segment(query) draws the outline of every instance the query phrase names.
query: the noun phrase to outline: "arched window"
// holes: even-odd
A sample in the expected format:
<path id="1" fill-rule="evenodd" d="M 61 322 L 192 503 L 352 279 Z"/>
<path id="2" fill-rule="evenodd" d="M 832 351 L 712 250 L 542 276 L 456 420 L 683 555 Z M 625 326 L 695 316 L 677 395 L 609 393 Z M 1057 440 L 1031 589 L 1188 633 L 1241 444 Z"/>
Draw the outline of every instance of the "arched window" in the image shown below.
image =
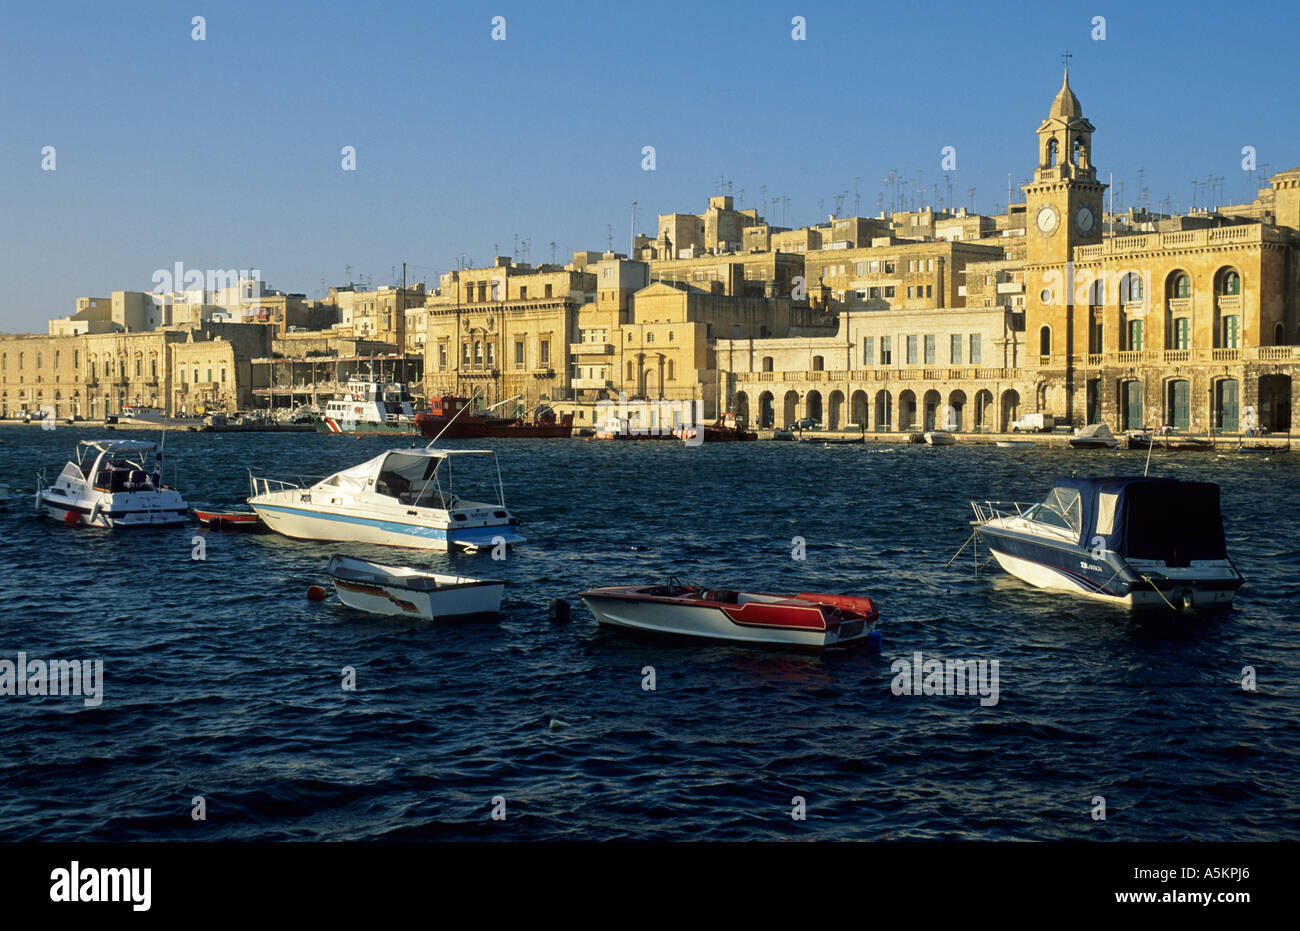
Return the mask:
<path id="1" fill-rule="evenodd" d="M 1119 300 L 1122 305 L 1132 303 L 1141 304 L 1144 299 L 1144 289 L 1142 276 L 1135 272 L 1130 272 L 1121 280 Z"/>
<path id="2" fill-rule="evenodd" d="M 1283 323 L 1279 322 L 1274 326 L 1274 345 L 1285 345 L 1285 328 Z"/>
<path id="3" fill-rule="evenodd" d="M 1047 146 L 1047 150 L 1046 167 L 1051 168 L 1056 166 L 1058 155 L 1058 141 L 1054 138 L 1048 141 Z"/>
<path id="4" fill-rule="evenodd" d="M 1080 164 L 1080 158 L 1083 146 L 1080 141 L 1075 140 L 1072 147 L 1072 163 L 1077 166 Z"/>
<path id="5" fill-rule="evenodd" d="M 767 356 L 762 358 L 761 365 L 761 371 L 766 372 L 773 372 L 774 361 L 772 356 Z"/>
<path id="6" fill-rule="evenodd" d="M 1241 284 L 1241 280 L 1239 275 L 1235 270 L 1229 269 L 1222 273 L 1219 279 L 1219 294 L 1222 296 L 1231 296 L 1240 294 Z"/>
<path id="7" fill-rule="evenodd" d="M 1191 277 L 1184 273 L 1179 273 L 1174 277 L 1171 289 L 1172 298 L 1179 299 L 1191 298 Z"/>
<path id="8" fill-rule="evenodd" d="M 824 360 L 823 356 L 817 355 L 812 358 L 812 371 L 820 371 L 824 370 Z"/>
<path id="9" fill-rule="evenodd" d="M 1051 355 L 1051 331 L 1049 326 L 1043 326 L 1040 331 L 1040 355 Z"/>

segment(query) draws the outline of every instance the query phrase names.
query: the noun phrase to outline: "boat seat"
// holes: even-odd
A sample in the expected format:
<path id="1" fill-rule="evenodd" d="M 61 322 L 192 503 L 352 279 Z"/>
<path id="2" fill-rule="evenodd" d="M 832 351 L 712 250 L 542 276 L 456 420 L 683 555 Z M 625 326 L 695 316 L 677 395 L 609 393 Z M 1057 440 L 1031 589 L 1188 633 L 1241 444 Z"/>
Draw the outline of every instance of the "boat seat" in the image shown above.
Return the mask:
<path id="1" fill-rule="evenodd" d="M 705 593 L 704 600 L 728 604 L 739 604 L 739 592 L 732 590 L 712 590 Z"/>

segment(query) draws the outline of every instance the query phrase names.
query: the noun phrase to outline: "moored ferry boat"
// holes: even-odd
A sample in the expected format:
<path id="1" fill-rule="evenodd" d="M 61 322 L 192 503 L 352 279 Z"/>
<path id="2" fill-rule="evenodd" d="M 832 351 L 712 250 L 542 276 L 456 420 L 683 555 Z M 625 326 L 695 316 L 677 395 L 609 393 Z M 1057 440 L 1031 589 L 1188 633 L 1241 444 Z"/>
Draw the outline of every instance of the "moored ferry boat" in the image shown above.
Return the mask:
<path id="1" fill-rule="evenodd" d="M 70 525 L 86 525 L 104 528 L 180 525 L 188 520 L 188 505 L 177 490 L 162 483 L 162 451 L 156 443 L 130 440 L 96 440 L 78 442 L 75 459 L 69 461 L 54 481 L 47 484 L 43 475 L 38 476 L 37 505 L 49 516 Z"/>
<path id="2" fill-rule="evenodd" d="M 409 390 L 402 384 L 358 379 L 351 379 L 342 396 L 329 401 L 315 422 L 316 432 L 355 435 L 365 434 L 388 435 L 421 435 L 421 430 L 416 418 Z"/>
<path id="3" fill-rule="evenodd" d="M 1178 610 L 1230 603 L 1244 579 L 1227 554 L 1221 515 L 1219 487 L 1215 484 L 1162 478 L 1113 477 L 1058 479 L 1042 502 L 1030 504 L 973 503 L 975 535 L 987 545 L 1003 570 L 1037 587 L 1102 600 L 1125 606 L 1164 606 Z"/>
<path id="4" fill-rule="evenodd" d="M 433 448 L 393 449 L 311 485 L 265 477 L 249 476 L 253 494 L 246 501 L 270 529 L 296 539 L 338 542 L 357 542 L 440 550 L 473 550 L 524 541 L 516 530 L 517 521 L 506 508 L 496 455 L 490 450 L 453 450 Z"/>

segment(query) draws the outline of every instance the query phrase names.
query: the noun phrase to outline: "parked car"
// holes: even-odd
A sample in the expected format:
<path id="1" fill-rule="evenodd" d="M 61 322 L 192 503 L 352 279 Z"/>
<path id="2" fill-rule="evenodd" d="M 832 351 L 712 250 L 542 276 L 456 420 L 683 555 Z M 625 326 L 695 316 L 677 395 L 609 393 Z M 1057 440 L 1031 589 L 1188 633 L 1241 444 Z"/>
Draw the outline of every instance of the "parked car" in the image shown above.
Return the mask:
<path id="1" fill-rule="evenodd" d="M 1041 413 L 1031 413 L 1023 416 L 1012 424 L 1012 432 L 1050 432 L 1055 424 L 1053 415 Z"/>
<path id="2" fill-rule="evenodd" d="M 813 430 L 821 428 L 821 424 L 813 418 L 806 417 L 787 425 L 786 430 L 804 430 L 806 429 Z"/>

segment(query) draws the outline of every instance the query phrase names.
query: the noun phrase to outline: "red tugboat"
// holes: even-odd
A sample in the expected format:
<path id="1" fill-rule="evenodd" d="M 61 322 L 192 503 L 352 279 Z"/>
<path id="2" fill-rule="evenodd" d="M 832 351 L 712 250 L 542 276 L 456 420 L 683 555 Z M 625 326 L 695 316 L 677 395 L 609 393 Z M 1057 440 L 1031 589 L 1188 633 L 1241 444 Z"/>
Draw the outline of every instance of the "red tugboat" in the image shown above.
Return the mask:
<path id="1" fill-rule="evenodd" d="M 460 397 L 445 395 L 429 399 L 430 410 L 415 414 L 415 423 L 425 437 L 435 438 L 440 435 L 451 438 L 518 437 L 547 438 L 567 438 L 572 434 L 573 414 L 569 412 L 558 418 L 554 410 L 544 405 L 536 409 L 531 420 L 496 416 L 487 411 L 466 408 L 471 400 Z"/>
<path id="2" fill-rule="evenodd" d="M 712 424 L 704 426 L 703 442 L 736 442 L 757 441 L 757 433 L 748 430 L 746 420 L 736 413 L 729 411 Z M 699 427 L 686 427 L 674 431 L 675 435 L 685 441 L 695 440 Z"/>

